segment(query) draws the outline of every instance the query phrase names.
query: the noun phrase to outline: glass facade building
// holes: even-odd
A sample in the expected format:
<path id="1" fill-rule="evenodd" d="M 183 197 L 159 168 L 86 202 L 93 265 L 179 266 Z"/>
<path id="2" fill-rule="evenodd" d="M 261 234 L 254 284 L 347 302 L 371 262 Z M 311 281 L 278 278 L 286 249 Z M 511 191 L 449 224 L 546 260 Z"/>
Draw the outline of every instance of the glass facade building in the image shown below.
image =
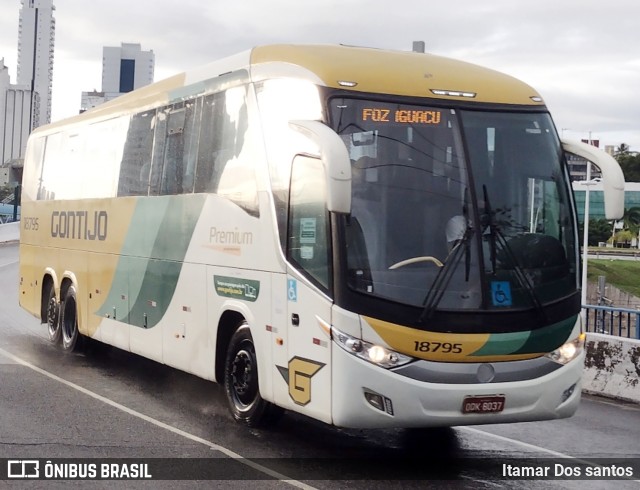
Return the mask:
<path id="1" fill-rule="evenodd" d="M 590 219 L 605 219 L 604 198 L 603 188 L 601 182 L 593 185 L 589 186 L 589 215 Z M 640 207 L 640 183 L 632 182 L 625 184 L 625 210 L 635 207 Z M 583 224 L 584 218 L 586 187 L 581 181 L 572 183 L 575 199 L 579 222 Z"/>

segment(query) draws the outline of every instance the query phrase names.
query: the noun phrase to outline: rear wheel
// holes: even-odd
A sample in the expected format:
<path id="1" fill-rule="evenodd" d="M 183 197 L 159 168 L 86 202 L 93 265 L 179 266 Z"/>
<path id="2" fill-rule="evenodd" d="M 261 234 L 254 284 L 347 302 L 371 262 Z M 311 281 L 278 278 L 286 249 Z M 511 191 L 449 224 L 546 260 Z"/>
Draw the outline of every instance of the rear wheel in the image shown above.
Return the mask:
<path id="1" fill-rule="evenodd" d="M 56 344 L 60 343 L 61 335 L 60 312 L 60 305 L 56 298 L 54 285 L 52 283 L 47 290 L 46 307 L 46 318 L 48 338 L 51 343 Z"/>
<path id="2" fill-rule="evenodd" d="M 76 291 L 74 286 L 69 286 L 65 294 L 61 307 L 61 316 L 60 320 L 62 335 L 62 346 L 64 351 L 73 352 L 79 350 L 81 343 L 78 327 L 77 310 Z"/>
<path id="3" fill-rule="evenodd" d="M 271 425 L 277 421 L 283 412 L 281 408 L 266 401 L 260 396 L 258 381 L 258 368 L 255 348 L 249 326 L 246 322 L 242 322 L 231 338 L 227 352 L 224 379 L 225 391 L 231 412 L 235 420 L 251 427 L 262 427 Z"/>

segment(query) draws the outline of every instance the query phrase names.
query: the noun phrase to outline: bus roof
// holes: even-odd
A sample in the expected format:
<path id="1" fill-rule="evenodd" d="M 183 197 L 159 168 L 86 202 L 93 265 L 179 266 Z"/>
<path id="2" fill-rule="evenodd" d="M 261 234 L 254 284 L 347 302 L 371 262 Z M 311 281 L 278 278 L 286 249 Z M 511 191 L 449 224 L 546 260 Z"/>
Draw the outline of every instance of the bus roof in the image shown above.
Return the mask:
<path id="1" fill-rule="evenodd" d="M 250 65 L 281 62 L 301 66 L 318 76 L 329 87 L 350 89 L 339 82 L 358 83 L 349 90 L 365 92 L 459 100 L 465 93 L 470 101 L 522 105 L 542 105 L 541 97 L 533 88 L 514 78 L 499 72 L 473 64 L 430 54 L 336 45 L 272 45 L 253 48 Z"/>
<path id="2" fill-rule="evenodd" d="M 528 85 L 512 77 L 493 70 L 469 63 L 430 54 L 337 45 L 294 45 L 282 44 L 256 47 L 252 49 L 187 72 L 179 74 L 128 93 L 77 116 L 39 128 L 37 132 L 55 130 L 60 127 L 90 119 L 105 119 L 134 110 L 145 110 L 202 92 L 209 81 L 243 70 L 254 81 L 291 76 L 308 79 L 321 85 L 353 91 L 450 100 L 466 100 L 471 102 L 537 106 L 544 105 L 539 94 Z"/>

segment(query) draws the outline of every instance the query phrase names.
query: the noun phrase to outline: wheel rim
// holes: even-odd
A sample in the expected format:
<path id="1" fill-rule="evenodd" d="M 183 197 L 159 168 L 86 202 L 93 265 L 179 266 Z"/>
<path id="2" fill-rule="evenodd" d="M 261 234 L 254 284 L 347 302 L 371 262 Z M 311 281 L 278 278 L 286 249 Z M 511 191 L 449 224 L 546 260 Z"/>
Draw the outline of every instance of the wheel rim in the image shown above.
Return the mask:
<path id="1" fill-rule="evenodd" d="M 231 382 L 233 399 L 236 406 L 241 410 L 247 410 L 252 405 L 256 398 L 257 392 L 257 383 L 255 365 L 255 356 L 252 349 L 244 348 L 239 348 L 231 365 Z"/>
<path id="2" fill-rule="evenodd" d="M 47 308 L 47 319 L 48 331 L 51 338 L 55 338 L 59 331 L 60 326 L 58 320 L 58 305 L 54 296 L 49 301 Z"/>

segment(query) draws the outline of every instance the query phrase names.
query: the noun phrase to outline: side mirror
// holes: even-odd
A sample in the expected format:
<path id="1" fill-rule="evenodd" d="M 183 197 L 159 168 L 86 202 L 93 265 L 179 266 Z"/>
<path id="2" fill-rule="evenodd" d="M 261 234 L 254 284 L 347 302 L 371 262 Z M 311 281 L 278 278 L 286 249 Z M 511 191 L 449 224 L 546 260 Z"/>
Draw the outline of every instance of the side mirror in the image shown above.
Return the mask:
<path id="1" fill-rule="evenodd" d="M 290 127 L 308 137 L 318 145 L 320 153 L 318 156 L 324 165 L 327 182 L 327 208 L 330 212 L 334 212 L 347 214 L 351 212 L 351 164 L 347 148 L 341 138 L 330 128 L 319 121 L 305 120 L 289 121 Z"/>
<path id="2" fill-rule="evenodd" d="M 604 194 L 605 215 L 607 219 L 621 219 L 624 213 L 624 192 L 625 182 L 623 173 L 617 161 L 607 153 L 591 145 L 580 142 L 565 140 L 561 140 L 564 151 L 581 157 L 591 162 L 599 168 L 602 174 L 602 179 Z"/>

